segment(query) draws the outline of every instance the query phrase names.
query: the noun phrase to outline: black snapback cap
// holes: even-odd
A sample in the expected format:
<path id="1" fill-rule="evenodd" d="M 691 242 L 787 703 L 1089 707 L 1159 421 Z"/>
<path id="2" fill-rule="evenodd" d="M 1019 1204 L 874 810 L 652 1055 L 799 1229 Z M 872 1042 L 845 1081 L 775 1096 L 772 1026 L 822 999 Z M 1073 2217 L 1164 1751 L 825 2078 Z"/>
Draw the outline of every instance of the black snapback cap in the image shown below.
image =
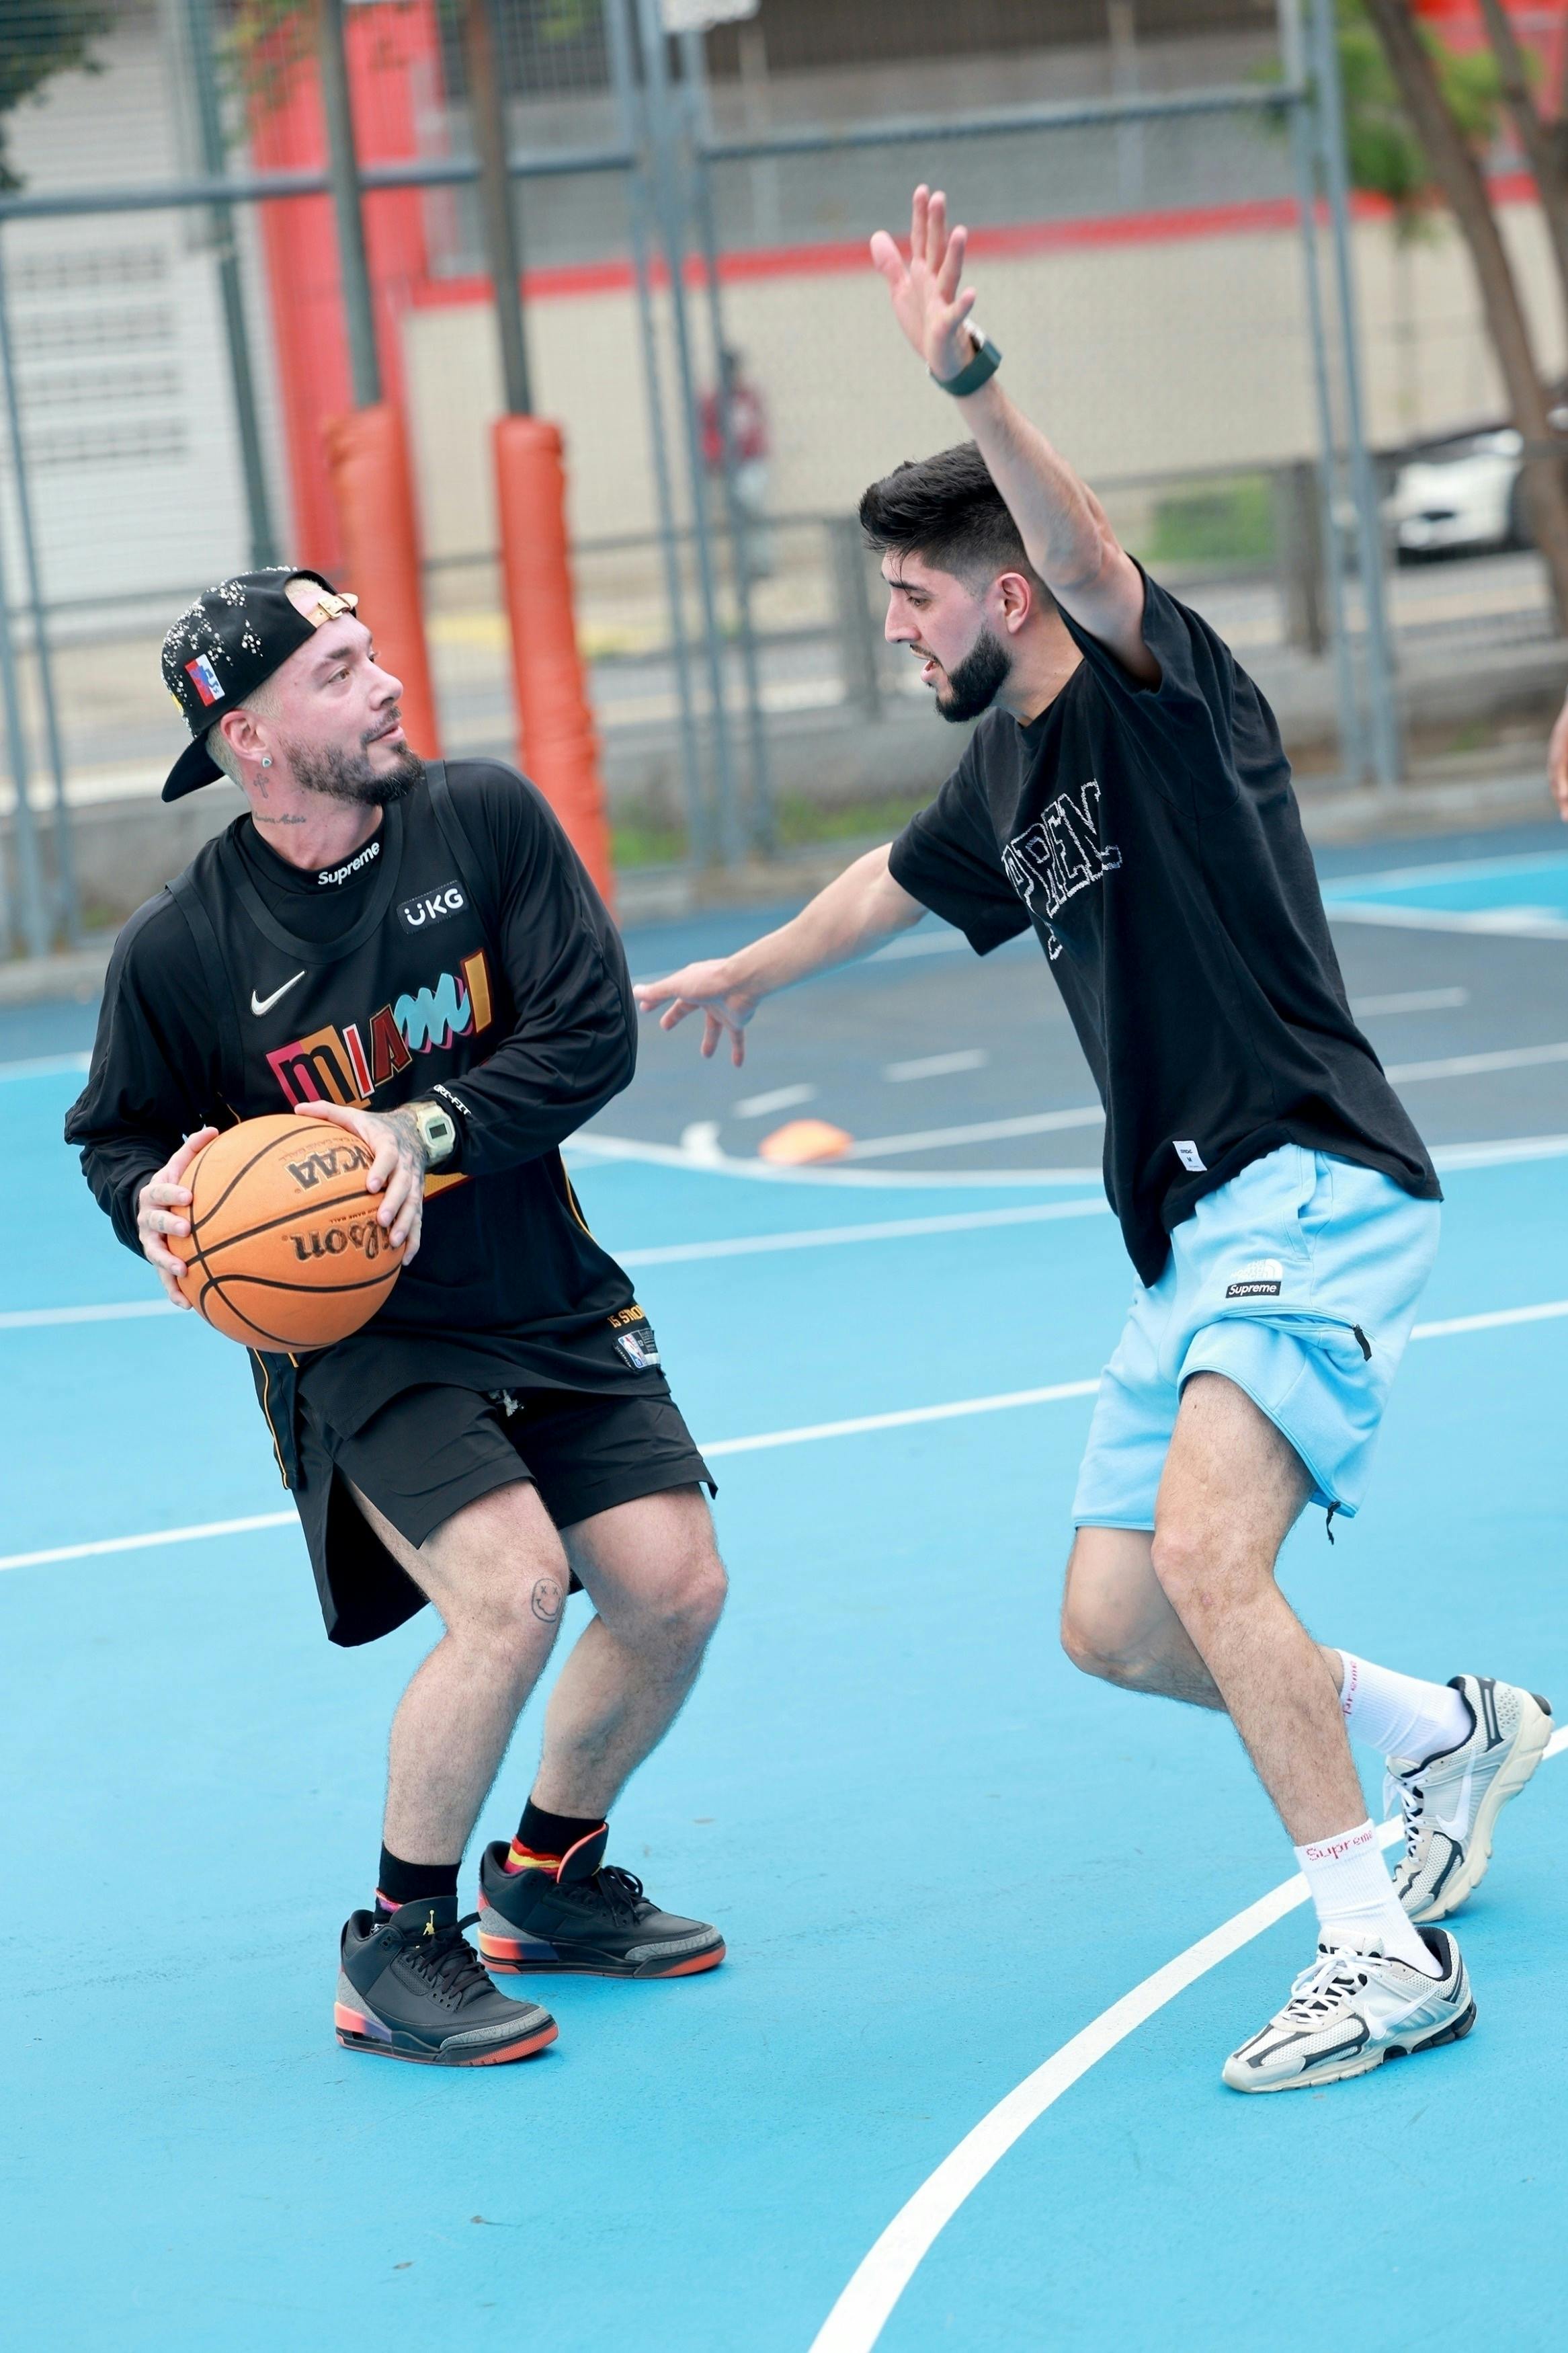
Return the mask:
<path id="1" fill-rule="evenodd" d="M 207 590 L 181 615 L 164 638 L 162 653 L 163 677 L 188 725 L 194 739 L 173 766 L 161 791 L 163 801 L 172 802 L 224 775 L 205 747 L 206 733 L 229 711 L 242 707 L 246 699 L 326 621 L 356 608 L 357 597 L 337 592 L 322 575 L 306 567 L 279 566 L 236 575 Z M 286 594 L 289 583 L 302 578 L 319 585 L 322 598 L 310 611 L 302 613 Z"/>

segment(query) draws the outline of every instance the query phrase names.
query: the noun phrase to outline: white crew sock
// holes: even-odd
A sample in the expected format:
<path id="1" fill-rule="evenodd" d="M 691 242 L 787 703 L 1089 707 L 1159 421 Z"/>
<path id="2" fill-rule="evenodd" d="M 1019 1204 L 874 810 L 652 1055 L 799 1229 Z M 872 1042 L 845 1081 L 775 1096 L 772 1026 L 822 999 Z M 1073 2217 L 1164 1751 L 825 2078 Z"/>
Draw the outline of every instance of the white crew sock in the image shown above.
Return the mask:
<path id="1" fill-rule="evenodd" d="M 1470 1736 L 1474 1722 L 1464 1696 L 1452 1687 L 1422 1681 L 1372 1663 L 1342 1650 L 1341 1707 L 1350 1737 L 1387 1756 L 1417 1763 L 1455 1748 Z"/>
<path id="2" fill-rule="evenodd" d="M 1349 1831 L 1295 1848 L 1296 1858 L 1307 1879 L 1319 1918 L 1321 1940 L 1325 1945 L 1364 1951 L 1374 1947 L 1431 1976 L 1436 1974 L 1432 1956 L 1399 1903 L 1370 1818 Z"/>

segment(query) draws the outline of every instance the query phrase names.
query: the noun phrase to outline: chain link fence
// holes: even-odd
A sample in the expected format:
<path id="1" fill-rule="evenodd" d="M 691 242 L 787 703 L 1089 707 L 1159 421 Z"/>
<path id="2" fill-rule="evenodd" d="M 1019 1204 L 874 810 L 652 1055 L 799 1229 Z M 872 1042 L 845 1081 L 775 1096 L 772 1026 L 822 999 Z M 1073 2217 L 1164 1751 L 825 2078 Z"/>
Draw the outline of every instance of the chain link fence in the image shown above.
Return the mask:
<path id="1" fill-rule="evenodd" d="M 986 0 L 957 12 L 913 0 L 779 0 L 708 32 L 666 29 L 657 0 L 495 0 L 531 403 L 565 430 L 578 608 L 622 872 L 697 869 L 883 829 L 926 796 L 955 753 L 908 663 L 884 647 L 877 582 L 853 519 L 867 481 L 955 436 L 953 412 L 906 353 L 864 259 L 871 229 L 903 227 L 915 179 L 941 180 L 967 222 L 985 323 L 1006 350 L 1008 387 L 1095 482 L 1129 545 L 1208 612 L 1268 687 L 1305 766 L 1352 781 L 1396 774 L 1374 496 L 1360 449 L 1345 193 L 1291 11 L 1268 0 Z M 163 628 L 202 586 L 255 562 L 294 560 L 331 572 L 340 551 L 321 434 L 353 398 L 319 68 L 321 0 L 89 0 L 35 12 L 31 34 L 71 17 L 93 71 L 70 54 L 0 121 L 13 185 L 0 198 L 0 653 L 9 800 L 3 822 L 5 950 L 38 949 L 112 924 L 233 810 L 218 789 L 165 811 L 155 797 L 179 735 L 157 669 Z M 444 751 L 512 755 L 516 739 L 488 435 L 504 403 L 458 0 L 351 0 L 341 11 L 379 373 L 408 427 Z M 1425 345 L 1426 423 L 1483 411 L 1494 390 L 1468 351 Z M 1368 346 L 1373 430 L 1384 437 L 1410 354 L 1375 312 Z M 1538 565 L 1500 598 L 1524 638 L 1545 628 Z M 1380 267 L 1376 224 L 1356 229 L 1363 269 Z"/>

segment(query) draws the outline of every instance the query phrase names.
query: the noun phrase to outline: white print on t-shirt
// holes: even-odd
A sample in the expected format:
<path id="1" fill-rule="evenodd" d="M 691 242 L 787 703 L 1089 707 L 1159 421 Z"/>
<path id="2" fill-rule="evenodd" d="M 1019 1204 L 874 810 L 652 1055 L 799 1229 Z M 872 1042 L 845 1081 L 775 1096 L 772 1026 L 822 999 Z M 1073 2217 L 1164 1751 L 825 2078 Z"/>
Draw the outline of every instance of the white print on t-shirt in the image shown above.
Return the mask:
<path id="1" fill-rule="evenodd" d="M 1037 821 L 1002 849 L 1002 863 L 1008 879 L 1034 919 L 1044 923 L 1048 933 L 1048 955 L 1054 961 L 1062 945 L 1048 923 L 1071 896 L 1086 889 L 1122 864 L 1120 849 L 1100 840 L 1100 789 L 1097 781 L 1089 779 L 1076 797 L 1067 792 L 1049 804 Z M 1042 904 L 1034 903 L 1037 891 L 1041 893 Z"/>

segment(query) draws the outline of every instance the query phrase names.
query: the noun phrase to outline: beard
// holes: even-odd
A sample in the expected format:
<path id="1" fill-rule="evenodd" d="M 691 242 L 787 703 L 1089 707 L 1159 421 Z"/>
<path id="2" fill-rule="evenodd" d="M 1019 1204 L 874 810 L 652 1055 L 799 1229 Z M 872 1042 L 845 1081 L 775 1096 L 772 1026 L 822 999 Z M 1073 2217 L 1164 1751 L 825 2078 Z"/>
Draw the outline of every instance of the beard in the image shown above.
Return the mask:
<path id="1" fill-rule="evenodd" d="M 385 807 L 405 798 L 425 780 L 426 769 L 422 758 L 410 750 L 404 752 L 386 771 L 376 772 L 368 758 L 368 735 L 352 753 L 338 745 L 321 746 L 289 743 L 282 747 L 297 783 L 304 789 L 346 804 Z"/>
<path id="2" fill-rule="evenodd" d="M 947 690 L 937 693 L 936 708 L 944 720 L 953 723 L 964 723 L 989 710 L 1010 673 L 1013 662 L 1002 642 L 989 628 L 983 625 L 970 652 L 947 673 Z"/>

